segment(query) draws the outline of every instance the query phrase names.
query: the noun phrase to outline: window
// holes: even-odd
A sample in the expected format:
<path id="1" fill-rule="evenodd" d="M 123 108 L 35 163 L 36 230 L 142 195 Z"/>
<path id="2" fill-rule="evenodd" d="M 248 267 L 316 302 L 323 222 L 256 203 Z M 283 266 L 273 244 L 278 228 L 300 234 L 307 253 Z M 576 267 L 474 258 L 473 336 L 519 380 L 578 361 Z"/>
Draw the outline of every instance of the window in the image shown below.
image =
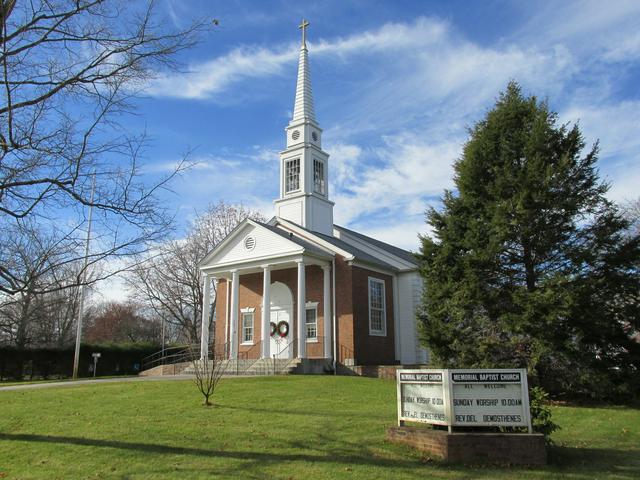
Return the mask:
<path id="1" fill-rule="evenodd" d="M 285 194 L 300 189 L 300 184 L 299 180 L 300 176 L 300 160 L 298 157 L 297 159 L 287 160 L 285 163 Z"/>
<path id="2" fill-rule="evenodd" d="M 385 284 L 382 280 L 369 277 L 369 325 L 370 335 L 378 335 L 382 336 L 386 335 L 386 322 L 385 299 Z"/>
<path id="3" fill-rule="evenodd" d="M 320 160 L 314 158 L 314 191 L 321 194 L 325 195 L 325 186 L 324 167 L 324 163 Z"/>
<path id="4" fill-rule="evenodd" d="M 316 305 L 311 307 L 306 307 L 306 339 L 309 340 L 313 340 L 313 341 L 317 340 L 317 309 Z"/>
<path id="5" fill-rule="evenodd" d="M 248 343 L 250 344 L 253 343 L 254 313 L 242 313 L 242 334 L 243 344 Z"/>

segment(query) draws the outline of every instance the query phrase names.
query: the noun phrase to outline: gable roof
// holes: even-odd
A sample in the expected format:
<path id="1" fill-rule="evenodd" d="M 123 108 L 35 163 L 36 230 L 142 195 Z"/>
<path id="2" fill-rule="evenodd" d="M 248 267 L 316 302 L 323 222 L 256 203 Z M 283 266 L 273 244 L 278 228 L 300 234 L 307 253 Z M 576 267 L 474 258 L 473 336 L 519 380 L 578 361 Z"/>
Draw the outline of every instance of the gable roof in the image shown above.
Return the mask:
<path id="1" fill-rule="evenodd" d="M 397 271 L 398 268 L 336 237 L 316 232 L 278 217 L 275 217 L 270 220 L 270 224 L 273 228 L 278 229 L 273 223 L 281 224 L 285 227 L 290 226 L 301 230 L 308 234 L 311 241 L 314 237 L 327 243 L 340 250 L 338 253 L 347 252 L 351 257 L 350 261 L 355 260 L 391 271 Z"/>
<path id="2" fill-rule="evenodd" d="M 415 265 L 419 265 L 418 260 L 413 252 L 399 248 L 389 244 L 344 227 L 334 224 L 334 228 L 343 231 L 364 241 L 370 243 L 387 252 Z"/>

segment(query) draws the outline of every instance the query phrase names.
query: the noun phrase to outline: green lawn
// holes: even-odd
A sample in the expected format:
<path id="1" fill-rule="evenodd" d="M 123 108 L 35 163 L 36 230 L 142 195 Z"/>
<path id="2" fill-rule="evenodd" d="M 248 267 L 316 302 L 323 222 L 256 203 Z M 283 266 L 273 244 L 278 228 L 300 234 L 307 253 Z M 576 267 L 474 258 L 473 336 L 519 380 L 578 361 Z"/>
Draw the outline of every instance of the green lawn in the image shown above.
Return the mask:
<path id="1" fill-rule="evenodd" d="M 421 453 L 385 441 L 385 429 L 396 421 L 395 382 L 349 377 L 288 377 L 224 379 L 214 408 L 201 407 L 198 393 L 189 381 L 113 383 L 49 389 L 0 392 L 0 478 L 45 478 L 49 479 L 104 478 L 239 478 L 323 479 L 330 478 L 367 479 L 416 478 L 612 478 L 623 479 L 640 478 L 640 410 L 622 407 L 584 408 L 554 407 L 555 420 L 564 428 L 553 437 L 558 445 L 551 452 L 552 465 L 543 469 L 450 466 L 432 461 Z"/>

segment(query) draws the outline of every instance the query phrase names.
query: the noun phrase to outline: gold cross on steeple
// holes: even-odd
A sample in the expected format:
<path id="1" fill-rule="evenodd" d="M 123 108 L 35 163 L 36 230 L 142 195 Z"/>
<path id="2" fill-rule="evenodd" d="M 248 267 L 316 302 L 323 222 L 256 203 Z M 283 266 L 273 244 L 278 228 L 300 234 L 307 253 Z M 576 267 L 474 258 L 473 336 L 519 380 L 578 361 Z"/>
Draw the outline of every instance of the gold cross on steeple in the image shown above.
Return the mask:
<path id="1" fill-rule="evenodd" d="M 302 31 L 302 46 L 305 47 L 306 45 L 306 28 L 310 25 L 308 21 L 304 19 L 302 19 L 302 23 L 299 26 L 299 27 Z"/>

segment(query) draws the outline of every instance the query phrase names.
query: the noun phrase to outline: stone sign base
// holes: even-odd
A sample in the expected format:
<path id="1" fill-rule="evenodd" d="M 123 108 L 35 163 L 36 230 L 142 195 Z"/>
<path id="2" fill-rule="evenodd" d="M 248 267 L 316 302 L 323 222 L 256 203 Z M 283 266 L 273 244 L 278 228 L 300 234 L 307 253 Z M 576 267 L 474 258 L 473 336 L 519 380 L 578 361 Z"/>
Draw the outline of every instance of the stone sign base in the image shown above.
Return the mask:
<path id="1" fill-rule="evenodd" d="M 543 434 L 509 433 L 448 433 L 447 431 L 416 427 L 401 426 L 388 428 L 387 438 L 394 442 L 403 443 L 436 456 L 448 462 L 461 463 L 483 463 L 525 465 L 546 465 L 546 454 L 544 438 Z"/>

